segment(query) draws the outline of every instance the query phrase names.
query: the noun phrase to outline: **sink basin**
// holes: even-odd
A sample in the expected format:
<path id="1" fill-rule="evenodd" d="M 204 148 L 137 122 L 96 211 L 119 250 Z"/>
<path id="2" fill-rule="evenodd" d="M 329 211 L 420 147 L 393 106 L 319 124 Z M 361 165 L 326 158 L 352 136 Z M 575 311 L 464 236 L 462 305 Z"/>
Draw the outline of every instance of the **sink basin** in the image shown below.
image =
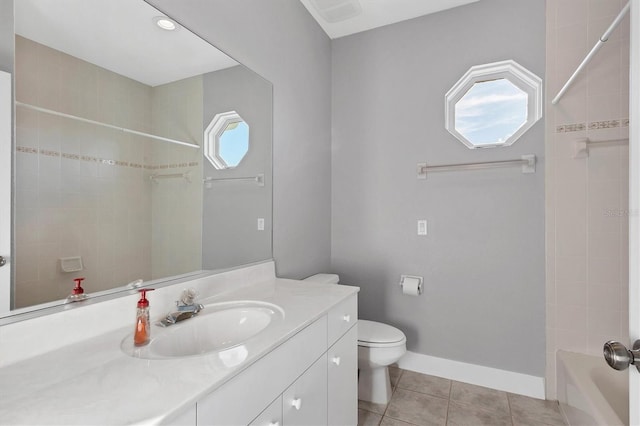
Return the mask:
<path id="1" fill-rule="evenodd" d="M 280 320 L 284 317 L 284 312 L 279 306 L 265 302 L 253 301 L 236 301 L 205 305 L 204 309 L 195 317 L 165 328 L 153 325 L 151 339 L 148 345 L 141 347 L 134 347 L 132 334 L 122 341 L 122 351 L 134 357 L 153 359 L 178 358 L 202 355 L 217 352 L 234 353 L 234 359 L 239 351 L 228 351 L 240 345 L 259 334 L 275 321 Z"/>

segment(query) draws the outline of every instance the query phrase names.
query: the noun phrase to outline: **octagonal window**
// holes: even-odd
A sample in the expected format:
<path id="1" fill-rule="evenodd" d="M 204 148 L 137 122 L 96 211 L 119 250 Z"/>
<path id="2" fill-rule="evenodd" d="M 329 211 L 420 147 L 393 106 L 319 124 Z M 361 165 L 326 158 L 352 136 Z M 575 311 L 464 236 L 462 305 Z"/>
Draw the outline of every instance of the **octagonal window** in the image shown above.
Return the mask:
<path id="1" fill-rule="evenodd" d="M 506 61 L 497 63 L 472 67 L 446 95 L 446 129 L 469 148 L 479 148 L 511 145 L 542 116 L 542 81 L 536 76 L 513 61 Z"/>
<path id="2" fill-rule="evenodd" d="M 217 169 L 225 169 L 237 167 L 249 151 L 249 126 L 236 111 L 229 111 L 215 116 L 205 131 L 205 138 L 204 155 L 213 165 Z"/>

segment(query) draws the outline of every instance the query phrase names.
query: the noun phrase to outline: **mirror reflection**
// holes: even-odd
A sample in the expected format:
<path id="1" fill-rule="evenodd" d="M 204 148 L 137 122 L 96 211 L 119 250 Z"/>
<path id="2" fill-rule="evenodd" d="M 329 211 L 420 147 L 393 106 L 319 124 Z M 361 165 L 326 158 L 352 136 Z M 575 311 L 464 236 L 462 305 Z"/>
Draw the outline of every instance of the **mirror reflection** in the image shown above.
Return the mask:
<path id="1" fill-rule="evenodd" d="M 16 23 L 15 46 L 15 92 L 16 108 L 14 237 L 15 257 L 11 308 L 24 308 L 53 301 L 63 302 L 74 286 L 74 279 L 84 278 L 82 285 L 88 294 L 121 289 L 134 280 L 156 280 L 197 271 L 231 267 L 271 258 L 271 125 L 272 85 L 141 0 L 21 0 L 15 2 Z M 205 129 L 216 115 L 230 111 L 243 118 L 231 129 L 228 122 L 221 132 L 221 153 L 230 159 L 227 168 L 216 168 L 204 157 Z M 245 143 L 233 140 L 246 126 Z M 234 147 L 244 147 L 241 158 Z"/>

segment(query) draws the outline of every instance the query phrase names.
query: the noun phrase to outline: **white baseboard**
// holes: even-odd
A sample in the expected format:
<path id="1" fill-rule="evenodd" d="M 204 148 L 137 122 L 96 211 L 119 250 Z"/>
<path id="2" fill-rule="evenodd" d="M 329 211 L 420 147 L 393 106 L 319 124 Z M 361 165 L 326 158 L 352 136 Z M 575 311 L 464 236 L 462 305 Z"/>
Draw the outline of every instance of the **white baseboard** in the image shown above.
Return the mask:
<path id="1" fill-rule="evenodd" d="M 398 366 L 403 369 L 436 376 L 458 381 L 540 399 L 545 399 L 545 391 L 544 378 L 535 376 L 455 361 L 408 351 L 398 362 Z"/>

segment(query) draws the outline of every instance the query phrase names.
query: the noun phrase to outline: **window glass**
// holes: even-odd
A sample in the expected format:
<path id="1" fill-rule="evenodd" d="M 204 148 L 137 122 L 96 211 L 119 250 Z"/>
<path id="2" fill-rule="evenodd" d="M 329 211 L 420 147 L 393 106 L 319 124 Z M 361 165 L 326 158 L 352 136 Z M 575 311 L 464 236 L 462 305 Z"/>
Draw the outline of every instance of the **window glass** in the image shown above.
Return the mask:
<path id="1" fill-rule="evenodd" d="M 236 167 L 248 152 L 249 140 L 249 127 L 244 121 L 229 123 L 220 136 L 218 146 L 218 156 L 230 167 Z"/>
<path id="2" fill-rule="evenodd" d="M 455 129 L 474 145 L 501 144 L 508 140 L 527 120 L 527 111 L 528 97 L 526 93 L 517 87 L 505 78 L 489 81 L 477 82 L 471 88 L 455 105 Z"/>

